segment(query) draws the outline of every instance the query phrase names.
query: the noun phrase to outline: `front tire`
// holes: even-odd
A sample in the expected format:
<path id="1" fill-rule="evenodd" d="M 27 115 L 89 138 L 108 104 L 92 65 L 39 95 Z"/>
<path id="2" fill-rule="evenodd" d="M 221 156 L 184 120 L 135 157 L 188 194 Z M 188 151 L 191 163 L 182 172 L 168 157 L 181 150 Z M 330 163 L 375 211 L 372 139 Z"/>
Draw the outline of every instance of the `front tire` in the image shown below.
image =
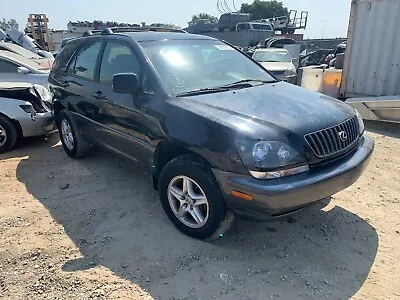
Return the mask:
<path id="1" fill-rule="evenodd" d="M 214 235 L 219 235 L 218 231 L 222 226 L 226 213 L 226 208 L 218 185 L 209 167 L 192 155 L 184 155 L 171 160 L 162 170 L 159 180 L 159 189 L 160 199 L 164 210 L 169 218 L 179 230 L 189 236 L 200 239 L 208 238 Z M 223 228 L 224 231 L 229 228 Z"/>
<path id="2" fill-rule="evenodd" d="M 79 129 L 74 121 L 70 115 L 70 114 L 63 110 L 59 114 L 58 119 L 58 123 L 57 123 L 59 131 L 60 138 L 64 149 L 69 157 L 77 159 L 86 156 L 90 151 L 91 145 L 83 139 L 80 133 Z"/>
<path id="3" fill-rule="evenodd" d="M 3 153 L 9 151 L 15 144 L 17 140 L 18 135 L 16 127 L 9 119 L 1 115 L 0 116 L 0 153 Z"/>

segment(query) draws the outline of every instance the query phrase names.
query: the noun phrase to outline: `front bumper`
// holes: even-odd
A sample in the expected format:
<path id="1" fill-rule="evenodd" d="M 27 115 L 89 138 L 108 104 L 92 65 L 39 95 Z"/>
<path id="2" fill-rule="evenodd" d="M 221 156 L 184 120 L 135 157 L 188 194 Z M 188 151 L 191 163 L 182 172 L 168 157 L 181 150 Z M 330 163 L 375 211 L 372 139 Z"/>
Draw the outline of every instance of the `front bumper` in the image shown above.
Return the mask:
<path id="1" fill-rule="evenodd" d="M 289 83 L 294 84 L 296 83 L 297 77 L 296 75 L 288 76 L 280 75 L 282 76 L 277 76 L 278 79 L 285 82 Z"/>
<path id="2" fill-rule="evenodd" d="M 247 175 L 224 172 L 213 168 L 214 174 L 219 184 L 228 207 L 237 213 L 255 219 L 265 219 L 282 216 L 302 209 L 334 194 L 352 185 L 360 176 L 369 163 L 374 147 L 374 142 L 372 138 L 364 136 L 361 140 L 359 145 L 355 153 L 347 159 L 336 164 L 325 168 L 312 169 L 309 171 L 301 174 L 279 179 L 269 180 L 259 180 Z M 247 201 L 237 198 L 232 195 L 232 191 L 238 191 L 252 196 L 253 200 Z"/>
<path id="3" fill-rule="evenodd" d="M 24 113 L 23 117 L 19 117 L 17 120 L 21 126 L 23 137 L 27 137 L 47 135 L 56 129 L 54 121 L 54 117 L 52 112 L 47 112 L 45 113 L 36 113 L 34 120 L 32 120 L 30 114 Z"/>

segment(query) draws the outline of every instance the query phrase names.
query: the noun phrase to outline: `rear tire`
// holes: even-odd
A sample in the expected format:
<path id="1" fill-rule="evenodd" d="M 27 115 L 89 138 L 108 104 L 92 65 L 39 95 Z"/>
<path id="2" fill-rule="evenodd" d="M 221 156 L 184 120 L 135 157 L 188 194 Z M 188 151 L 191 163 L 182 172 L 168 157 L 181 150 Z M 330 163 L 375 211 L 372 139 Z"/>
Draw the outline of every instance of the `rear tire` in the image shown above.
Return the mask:
<path id="1" fill-rule="evenodd" d="M 160 174 L 159 183 L 159 193 L 161 202 L 164 210 L 169 218 L 178 229 L 187 235 L 195 238 L 202 239 L 213 237 L 217 237 L 228 229 L 227 223 L 225 219 L 227 211 L 218 184 L 215 179 L 209 166 L 202 162 L 193 155 L 182 155 L 167 163 Z M 185 188 L 185 182 L 188 182 Z"/>
<path id="2" fill-rule="evenodd" d="M 69 113 L 63 110 L 59 113 L 58 120 L 57 124 L 61 141 L 64 149 L 68 156 L 72 158 L 77 159 L 85 156 L 89 153 L 91 149 L 91 145 L 83 139 L 81 135 L 78 127 Z"/>
<path id="3" fill-rule="evenodd" d="M 8 118 L 1 115 L 0 116 L 0 153 L 3 153 L 9 151 L 15 144 L 17 140 L 18 136 L 17 129 L 15 125 Z"/>

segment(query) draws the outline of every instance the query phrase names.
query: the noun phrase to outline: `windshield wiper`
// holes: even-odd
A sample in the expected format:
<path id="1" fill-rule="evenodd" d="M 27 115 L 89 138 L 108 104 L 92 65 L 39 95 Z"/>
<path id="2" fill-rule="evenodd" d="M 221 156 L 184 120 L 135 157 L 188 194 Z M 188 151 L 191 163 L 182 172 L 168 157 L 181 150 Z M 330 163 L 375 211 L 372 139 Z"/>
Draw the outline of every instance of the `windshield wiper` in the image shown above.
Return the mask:
<path id="1" fill-rule="evenodd" d="M 176 95 L 177 97 L 192 96 L 204 94 L 216 93 L 221 92 L 229 91 L 231 89 L 228 87 L 216 87 L 214 88 L 207 88 L 197 89 L 181 93 Z"/>
<path id="2" fill-rule="evenodd" d="M 261 85 L 268 83 L 271 83 L 276 82 L 275 80 L 271 81 L 260 80 L 250 79 L 245 79 L 243 80 L 242 80 L 229 84 L 222 86 L 225 88 L 240 88 L 251 87 Z"/>

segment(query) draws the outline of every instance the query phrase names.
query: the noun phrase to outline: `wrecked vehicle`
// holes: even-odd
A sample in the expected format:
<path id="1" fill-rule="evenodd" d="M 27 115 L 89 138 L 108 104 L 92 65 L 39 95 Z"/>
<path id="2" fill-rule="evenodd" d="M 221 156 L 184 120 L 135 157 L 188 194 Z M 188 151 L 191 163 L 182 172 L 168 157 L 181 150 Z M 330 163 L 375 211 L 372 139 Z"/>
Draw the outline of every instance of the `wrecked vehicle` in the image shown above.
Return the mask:
<path id="1" fill-rule="evenodd" d="M 55 128 L 53 115 L 50 106 L 51 96 L 47 89 L 39 85 L 34 85 L 27 83 L 0 82 L 0 153 L 8 151 L 14 146 L 18 138 L 22 138 L 36 136 L 42 136 L 51 133 Z"/>
<path id="2" fill-rule="evenodd" d="M 260 63 L 260 64 L 275 76 L 281 80 L 290 83 L 295 84 L 297 79 L 296 68 L 294 64 L 293 65 L 293 60 L 289 53 L 287 49 L 279 48 L 260 48 L 255 51 L 253 55 L 253 59 Z"/>
<path id="3" fill-rule="evenodd" d="M 36 59 L 32 58 L 27 58 L 19 54 L 4 50 L 0 50 L 0 82 L 25 82 L 42 85 L 48 88 L 48 76 L 50 69 L 52 65 L 52 62 L 45 58 Z"/>
<path id="4" fill-rule="evenodd" d="M 166 214 L 177 228 L 189 236 L 202 239 L 220 234 L 221 224 L 229 224 L 231 213 L 258 220 L 279 218 L 297 212 L 350 186 L 357 180 L 367 166 L 374 148 L 374 141 L 365 134 L 363 121 L 354 108 L 340 101 L 278 80 L 259 64 L 240 51 L 224 42 L 206 36 L 168 32 L 129 32 L 116 29 L 106 29 L 103 34 L 78 38 L 68 42 L 57 57 L 49 78 L 50 87 L 54 97 L 54 113 L 64 150 L 72 158 L 79 158 L 89 154 L 92 145 L 103 147 L 146 168 L 151 176 Z"/>

